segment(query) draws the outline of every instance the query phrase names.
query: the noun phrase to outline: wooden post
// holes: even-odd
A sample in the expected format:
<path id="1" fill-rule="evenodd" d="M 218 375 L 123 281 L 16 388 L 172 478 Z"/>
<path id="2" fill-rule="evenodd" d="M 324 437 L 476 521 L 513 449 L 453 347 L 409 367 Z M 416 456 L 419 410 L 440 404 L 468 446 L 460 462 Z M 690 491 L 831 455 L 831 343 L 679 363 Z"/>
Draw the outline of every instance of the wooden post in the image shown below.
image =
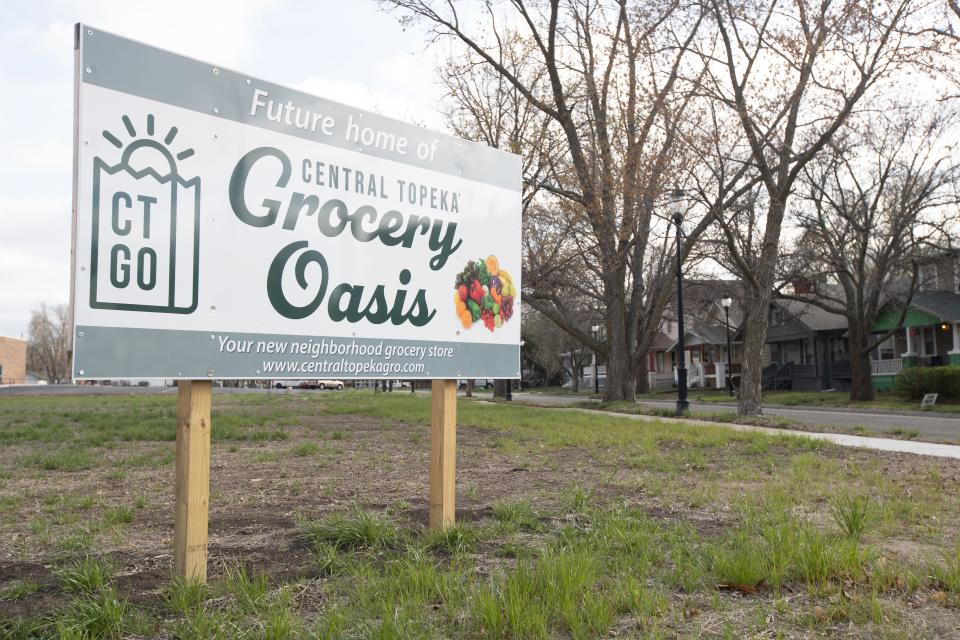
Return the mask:
<path id="1" fill-rule="evenodd" d="M 456 419 L 457 385 L 455 380 L 432 380 L 431 443 L 429 518 L 429 528 L 443 528 L 453 524 L 455 520 L 456 462 Z"/>
<path id="2" fill-rule="evenodd" d="M 181 381 L 178 385 L 176 444 L 175 528 L 174 537 L 174 575 L 206 583 L 207 567 L 208 516 L 210 453 L 211 382 L 207 380 Z"/>

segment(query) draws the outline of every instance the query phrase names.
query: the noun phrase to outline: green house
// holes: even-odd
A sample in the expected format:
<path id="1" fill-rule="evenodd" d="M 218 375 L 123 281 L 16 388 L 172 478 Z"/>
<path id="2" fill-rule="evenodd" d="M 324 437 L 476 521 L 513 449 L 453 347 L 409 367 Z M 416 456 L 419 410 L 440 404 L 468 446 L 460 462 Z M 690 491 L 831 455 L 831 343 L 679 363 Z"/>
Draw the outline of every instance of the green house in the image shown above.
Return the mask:
<path id="1" fill-rule="evenodd" d="M 960 365 L 960 251 L 953 250 L 920 266 L 919 290 L 914 294 L 907 308 L 902 327 L 877 347 L 871 357 L 874 374 L 874 386 L 879 389 L 891 388 L 896 376 L 902 368 L 918 366 Z M 896 327 L 904 311 L 902 304 L 885 308 L 871 328 L 876 337 L 881 337 Z"/>

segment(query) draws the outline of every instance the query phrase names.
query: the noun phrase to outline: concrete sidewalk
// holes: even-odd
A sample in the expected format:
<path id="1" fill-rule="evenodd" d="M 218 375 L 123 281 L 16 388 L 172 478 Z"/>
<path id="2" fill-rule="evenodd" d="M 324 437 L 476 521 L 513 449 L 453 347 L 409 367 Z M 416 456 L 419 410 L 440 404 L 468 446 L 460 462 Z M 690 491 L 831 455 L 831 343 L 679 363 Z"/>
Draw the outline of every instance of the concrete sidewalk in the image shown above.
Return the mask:
<path id="1" fill-rule="evenodd" d="M 581 408 L 566 408 L 560 410 L 581 412 L 616 417 L 621 417 L 641 421 L 664 421 L 680 423 L 688 425 L 706 424 L 745 432 L 762 433 L 774 436 L 794 436 L 827 441 L 841 446 L 881 451 L 908 453 L 919 455 L 940 457 L 960 460 L 960 445 L 952 445 L 830 433 L 801 431 L 748 425 L 697 420 L 683 420 L 646 415 L 628 414 Z"/>
<path id="2" fill-rule="evenodd" d="M 928 412 L 914 414 L 848 409 L 832 411 L 826 408 L 778 407 L 764 405 L 764 415 L 785 418 L 816 427 L 847 430 L 860 426 L 867 428 L 872 432 L 915 431 L 921 439 L 960 443 L 960 415 Z M 560 406 L 571 405 L 584 401 L 584 397 L 521 393 L 514 393 L 514 399 L 546 405 Z M 692 401 L 691 410 L 699 412 L 724 411 L 735 410 L 732 405 L 709 403 L 699 403 Z M 673 409 L 676 401 L 638 400 L 639 404 L 666 409 Z M 591 402 L 600 402 L 596 400 L 587 400 Z"/>

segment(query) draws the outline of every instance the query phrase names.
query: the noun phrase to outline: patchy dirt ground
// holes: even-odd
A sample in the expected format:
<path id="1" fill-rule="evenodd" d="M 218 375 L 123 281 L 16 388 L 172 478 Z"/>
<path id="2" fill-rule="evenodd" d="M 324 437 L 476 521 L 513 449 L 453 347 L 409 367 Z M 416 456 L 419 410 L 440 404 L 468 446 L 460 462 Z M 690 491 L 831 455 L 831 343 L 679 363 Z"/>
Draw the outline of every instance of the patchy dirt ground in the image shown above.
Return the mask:
<path id="1" fill-rule="evenodd" d="M 818 526 L 831 527 L 829 487 L 856 487 L 884 509 L 865 536 L 877 553 L 914 568 L 874 601 L 884 611 L 836 614 L 837 599 L 850 598 L 842 584 L 816 598 L 792 583 L 776 593 L 762 581 L 750 589 L 686 589 L 676 584 L 663 587 L 668 608 L 655 634 L 634 616 L 619 616 L 607 631 L 629 637 L 819 636 L 868 637 L 960 637 L 960 612 L 950 584 L 932 584 L 922 569 L 958 544 L 956 487 L 960 486 L 960 464 L 906 455 L 868 453 L 829 447 L 806 450 L 780 439 L 741 439 L 707 445 L 690 438 L 659 437 L 653 446 L 542 446 L 536 438 L 489 427 L 464 425 L 458 429 L 458 521 L 480 525 L 495 521 L 493 506 L 505 502 L 527 500 L 547 530 L 527 536 L 538 540 L 590 520 L 565 507 L 575 486 L 592 503 L 642 512 L 663 531 L 689 531 L 700 540 L 720 539 L 740 522 L 744 506 L 788 490 L 797 498 L 788 511 Z M 429 426 L 367 416 L 325 412 L 323 403 L 291 394 L 263 404 L 217 398 L 218 411 L 239 413 L 250 429 L 282 425 L 273 435 L 216 440 L 212 445 L 209 532 L 210 581 L 218 582 L 229 567 L 239 564 L 267 574 L 272 585 L 304 583 L 296 607 L 306 620 L 325 606 L 324 574 L 301 524 L 358 508 L 382 514 L 417 536 L 427 525 Z M 118 595 L 163 619 L 163 593 L 171 576 L 173 525 L 173 442 L 168 440 L 109 441 L 91 448 L 91 462 L 69 471 L 70 461 L 49 463 L 43 454 L 63 446 L 40 436 L 15 439 L 0 450 L 0 507 L 0 604 L 0 620 L 41 616 L 69 606 L 76 595 L 63 589 L 57 568 L 90 554 L 111 558 Z M 512 544 L 524 537 L 493 535 L 480 542 L 467 557 L 478 575 L 493 575 L 498 568 L 516 566 L 517 559 L 500 551 L 509 537 Z M 849 590 L 862 589 L 869 579 L 851 575 Z M 23 594 L 11 595 L 15 586 L 27 584 Z M 811 486 L 794 486 L 808 477 Z"/>

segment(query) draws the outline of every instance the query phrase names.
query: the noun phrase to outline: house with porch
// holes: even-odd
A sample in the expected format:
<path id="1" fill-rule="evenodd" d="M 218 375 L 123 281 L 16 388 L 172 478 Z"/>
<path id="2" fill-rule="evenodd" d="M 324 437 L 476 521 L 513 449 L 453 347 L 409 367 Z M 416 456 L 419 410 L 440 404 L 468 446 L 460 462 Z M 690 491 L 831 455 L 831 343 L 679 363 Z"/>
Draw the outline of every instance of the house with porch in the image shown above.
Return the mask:
<path id="1" fill-rule="evenodd" d="M 687 369 L 688 385 L 692 388 L 707 388 L 722 389 L 727 386 L 727 377 L 732 376 L 734 387 L 739 384 L 741 356 L 741 346 L 737 331 L 744 319 L 743 283 L 738 280 L 705 279 L 684 282 L 684 297 L 686 309 L 684 316 L 684 361 Z M 666 316 L 669 341 L 668 347 L 665 340 L 655 345 L 661 349 L 651 348 L 649 357 L 656 360 L 657 369 L 650 367 L 651 375 L 656 371 L 658 386 L 664 387 L 664 366 L 669 362 L 670 384 L 676 384 L 677 354 L 679 343 L 674 316 Z M 728 372 L 728 329 L 730 334 L 731 350 L 730 356 L 731 366 Z M 725 298 L 731 303 L 728 309 L 722 305 Z"/>
<path id="2" fill-rule="evenodd" d="M 873 388 L 880 390 L 890 389 L 903 367 L 960 365 L 960 250 L 948 250 L 921 262 L 917 289 L 905 311 L 903 304 L 891 303 L 882 309 L 871 328 L 871 340 L 877 345 L 870 354 Z M 764 369 L 764 387 L 770 389 L 817 390 L 829 389 L 848 390 L 851 378 L 845 317 L 823 311 L 814 305 L 800 301 L 779 300 L 772 304 L 768 330 L 769 360 Z"/>
<path id="3" fill-rule="evenodd" d="M 741 358 L 739 341 L 735 334 L 743 319 L 743 283 L 738 280 L 709 279 L 691 280 L 684 281 L 685 327 L 684 357 L 688 373 L 688 384 L 694 388 L 725 388 L 728 374 L 727 365 L 727 311 L 729 311 L 729 327 L 732 343 L 732 373 L 734 384 L 738 384 Z M 650 389 L 667 389 L 676 385 L 678 330 L 675 301 L 671 301 L 661 319 L 659 331 L 647 351 L 647 376 Z M 597 373 L 597 386 L 602 392 L 606 386 L 606 366 L 602 356 L 594 367 L 595 353 L 584 349 L 561 354 L 566 371 L 576 371 L 576 387 L 588 390 L 594 388 L 594 368 Z M 564 386 L 572 389 L 575 381 L 567 374 Z M 721 303 L 724 298 L 730 298 L 730 308 L 726 311 Z"/>
<path id="4" fill-rule="evenodd" d="M 952 249 L 931 257 L 919 265 L 918 287 L 905 311 L 903 305 L 889 304 L 878 317 L 872 328 L 876 340 L 894 329 L 903 316 L 903 326 L 876 347 L 871 356 L 874 386 L 878 389 L 887 389 L 893 386 L 896 375 L 905 367 L 960 365 L 960 250 Z"/>
<path id="5" fill-rule="evenodd" d="M 810 303 L 794 300 L 774 300 L 770 305 L 763 376 L 764 389 L 788 389 L 802 391 L 820 391 L 828 389 L 848 389 L 850 381 L 849 358 L 847 354 L 847 322 L 846 317 L 828 312 Z"/>

